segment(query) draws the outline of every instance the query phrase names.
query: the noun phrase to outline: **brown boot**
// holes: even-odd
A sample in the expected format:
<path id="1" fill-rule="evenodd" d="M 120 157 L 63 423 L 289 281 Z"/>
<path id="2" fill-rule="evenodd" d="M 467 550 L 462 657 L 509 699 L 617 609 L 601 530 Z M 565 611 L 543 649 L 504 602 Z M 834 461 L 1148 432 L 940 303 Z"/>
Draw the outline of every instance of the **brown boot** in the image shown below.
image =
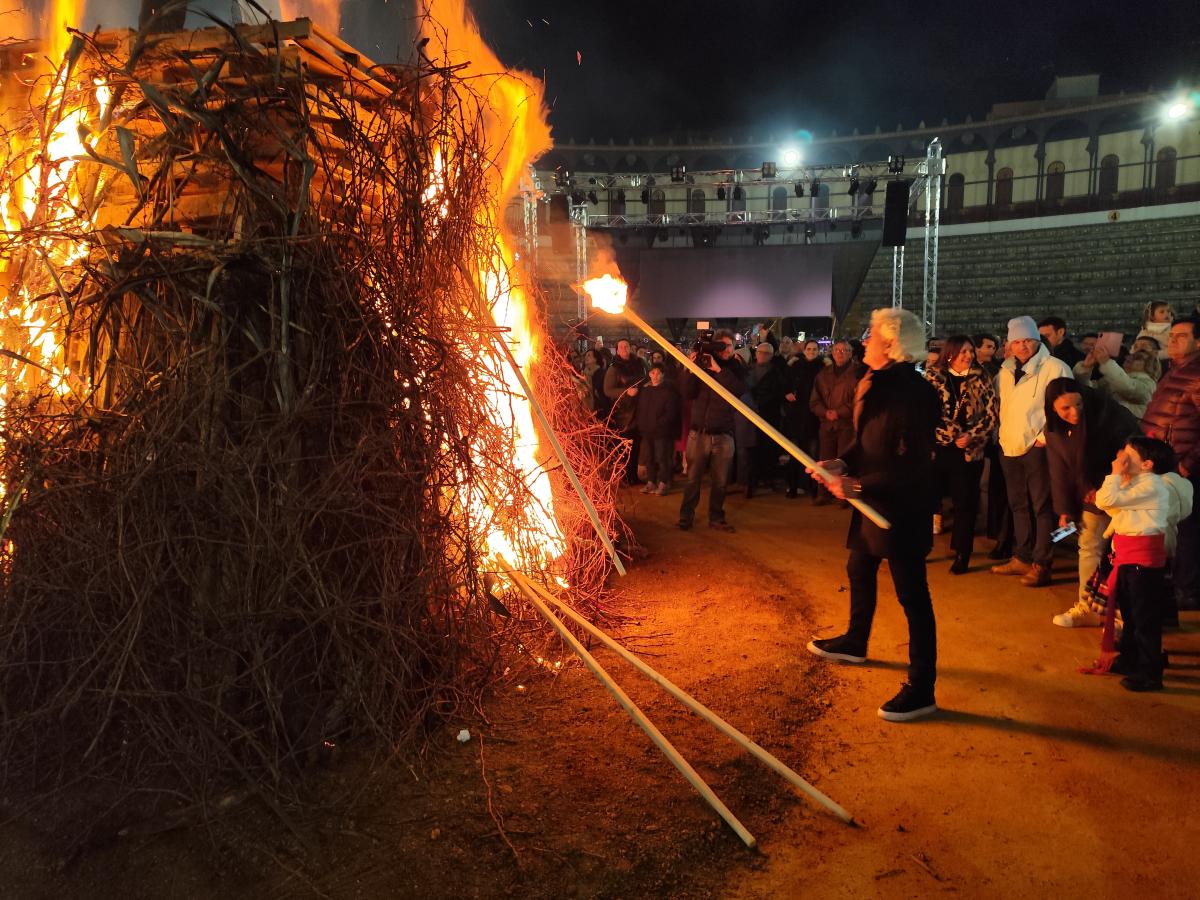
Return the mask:
<path id="1" fill-rule="evenodd" d="M 1021 579 L 1022 586 L 1031 587 L 1041 587 L 1051 585 L 1051 575 L 1049 566 L 1034 563 L 1030 566 L 1028 571 Z"/>
<path id="2" fill-rule="evenodd" d="M 1014 557 L 1006 563 L 997 565 L 991 567 L 991 573 L 999 575 L 1011 575 L 1024 576 L 1028 574 L 1031 569 L 1031 565 L 1023 562 Z"/>

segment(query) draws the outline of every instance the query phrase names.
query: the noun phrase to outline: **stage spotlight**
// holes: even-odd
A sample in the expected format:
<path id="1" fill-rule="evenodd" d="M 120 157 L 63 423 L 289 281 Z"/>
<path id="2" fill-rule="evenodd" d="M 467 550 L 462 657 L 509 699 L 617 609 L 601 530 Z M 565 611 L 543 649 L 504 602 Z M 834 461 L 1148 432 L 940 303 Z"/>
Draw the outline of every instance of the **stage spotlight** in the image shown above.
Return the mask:
<path id="1" fill-rule="evenodd" d="M 686 175 L 686 166 L 681 164 L 672 167 L 670 176 L 673 183 L 680 183 L 684 182 Z"/>
<path id="2" fill-rule="evenodd" d="M 877 180 L 874 178 L 870 178 L 866 183 L 863 189 L 865 194 L 869 197 L 872 196 L 877 187 Z"/>
<path id="3" fill-rule="evenodd" d="M 888 160 L 888 172 L 891 174 L 899 174 L 903 172 L 905 165 L 905 160 L 904 156 L 896 155 L 889 155 Z"/>
<path id="4" fill-rule="evenodd" d="M 578 190 L 571 193 L 570 197 L 572 204 L 577 206 L 582 204 L 584 202 L 585 198 L 584 194 Z"/>
<path id="5" fill-rule="evenodd" d="M 727 197 L 726 190 L 724 186 L 719 186 L 717 189 L 716 196 L 719 201 L 725 201 Z"/>
<path id="6" fill-rule="evenodd" d="M 745 198 L 744 192 L 740 185 L 735 187 L 733 193 L 733 201 L 743 201 Z"/>
<path id="7" fill-rule="evenodd" d="M 849 182 L 847 192 L 849 196 L 856 197 L 859 192 L 860 183 L 858 177 L 852 177 Z"/>
<path id="8" fill-rule="evenodd" d="M 795 196 L 802 199 L 805 195 L 804 187 L 802 182 L 797 181 L 794 188 Z"/>
<path id="9" fill-rule="evenodd" d="M 590 204 L 594 205 L 598 205 L 598 197 L 596 191 L 592 190 L 587 193 L 587 199 Z"/>
<path id="10" fill-rule="evenodd" d="M 556 187 L 561 188 L 568 186 L 571 180 L 571 173 L 565 167 L 561 165 L 556 167 L 554 174 L 554 182 Z"/>
<path id="11" fill-rule="evenodd" d="M 647 189 L 643 189 L 641 192 L 640 198 L 643 205 L 649 205 L 650 194 Z"/>
<path id="12" fill-rule="evenodd" d="M 814 177 L 810 185 L 810 192 L 811 196 L 815 197 L 819 196 L 820 185 L 820 181 Z"/>
<path id="13" fill-rule="evenodd" d="M 596 185 L 598 180 L 594 177 L 589 177 L 588 182 L 589 185 Z"/>
<path id="14" fill-rule="evenodd" d="M 783 165 L 788 168 L 793 168 L 800 164 L 801 159 L 801 155 L 799 150 L 795 148 L 786 148 L 782 154 Z"/>
<path id="15" fill-rule="evenodd" d="M 764 180 L 775 178 L 777 173 L 777 167 L 775 162 L 771 161 L 763 161 L 761 169 L 761 175 Z"/>
<path id="16" fill-rule="evenodd" d="M 1173 121 L 1178 121 L 1187 117 L 1190 111 L 1189 103 L 1183 101 L 1177 101 L 1172 103 L 1167 107 L 1166 114 L 1167 119 Z"/>

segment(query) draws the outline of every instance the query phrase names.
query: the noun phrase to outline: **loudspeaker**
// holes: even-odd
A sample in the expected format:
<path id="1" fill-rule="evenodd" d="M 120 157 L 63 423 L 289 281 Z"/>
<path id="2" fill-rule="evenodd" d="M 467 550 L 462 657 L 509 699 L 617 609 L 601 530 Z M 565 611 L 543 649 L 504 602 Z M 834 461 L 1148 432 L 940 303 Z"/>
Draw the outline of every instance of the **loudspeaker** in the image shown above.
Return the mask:
<path id="1" fill-rule="evenodd" d="M 906 180 L 894 180 L 887 183 L 882 235 L 882 246 L 889 247 L 904 246 L 906 237 L 910 186 L 910 182 Z"/>

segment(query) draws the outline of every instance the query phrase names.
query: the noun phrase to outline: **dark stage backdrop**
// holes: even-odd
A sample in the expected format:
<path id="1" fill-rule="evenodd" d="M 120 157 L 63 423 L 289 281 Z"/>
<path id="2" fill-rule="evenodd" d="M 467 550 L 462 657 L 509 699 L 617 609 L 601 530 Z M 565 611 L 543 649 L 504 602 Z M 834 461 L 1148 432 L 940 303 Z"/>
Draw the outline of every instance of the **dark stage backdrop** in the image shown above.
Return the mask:
<path id="1" fill-rule="evenodd" d="M 670 248 L 647 250 L 640 253 L 640 275 L 635 303 L 640 314 L 649 318 L 685 317 L 696 318 L 738 317 L 830 316 L 832 305 L 833 266 L 835 247 L 828 245 L 786 245 L 772 246 L 713 248 Z"/>

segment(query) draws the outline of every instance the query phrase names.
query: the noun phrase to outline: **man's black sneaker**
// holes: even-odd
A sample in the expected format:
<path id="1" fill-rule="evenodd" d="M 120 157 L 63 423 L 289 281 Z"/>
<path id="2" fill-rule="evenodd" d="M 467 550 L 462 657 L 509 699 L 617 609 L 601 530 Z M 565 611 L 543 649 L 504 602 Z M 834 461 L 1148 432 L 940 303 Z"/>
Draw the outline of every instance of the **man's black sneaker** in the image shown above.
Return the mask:
<path id="1" fill-rule="evenodd" d="M 815 655 L 828 659 L 851 663 L 863 663 L 866 659 L 865 649 L 851 645 L 844 636 L 834 638 L 820 639 L 814 639 L 807 644 L 807 649 Z"/>
<path id="2" fill-rule="evenodd" d="M 692 528 L 692 522 L 679 521 L 676 526 L 681 530 L 686 531 Z"/>
<path id="3" fill-rule="evenodd" d="M 882 705 L 878 711 L 879 717 L 891 722 L 900 722 L 909 721 L 932 714 L 937 709 L 932 690 L 918 690 L 906 681 L 896 696 Z"/>
<path id="4" fill-rule="evenodd" d="M 1162 680 L 1154 680 L 1142 675 L 1131 675 L 1121 679 L 1120 684 L 1127 690 L 1134 692 L 1144 692 L 1162 690 L 1163 686 Z"/>

